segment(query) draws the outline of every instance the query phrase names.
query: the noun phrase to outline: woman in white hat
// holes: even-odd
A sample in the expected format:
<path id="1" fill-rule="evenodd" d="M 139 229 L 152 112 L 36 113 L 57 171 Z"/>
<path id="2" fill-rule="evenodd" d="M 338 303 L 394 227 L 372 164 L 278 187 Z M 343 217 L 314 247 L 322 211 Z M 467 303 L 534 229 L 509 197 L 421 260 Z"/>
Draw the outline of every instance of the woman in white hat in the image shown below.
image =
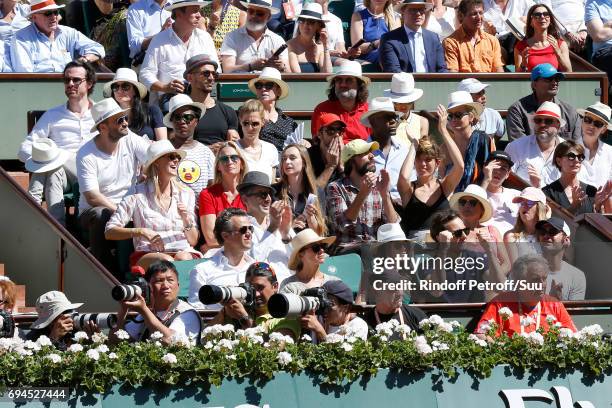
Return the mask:
<path id="1" fill-rule="evenodd" d="M 393 74 L 391 84 L 391 88 L 384 91 L 384 96 L 389 97 L 392 101 L 394 105 L 395 111 L 402 113 L 399 123 L 397 127 L 395 137 L 410 148 L 411 144 L 411 139 L 417 140 L 420 138 L 429 134 L 429 123 L 427 119 L 413 112 L 415 107 L 415 102 L 422 97 L 423 93 L 422 89 L 415 88 L 415 83 L 412 74 L 403 72 Z"/>
<path id="2" fill-rule="evenodd" d="M 143 167 L 143 173 L 147 175 L 146 181 L 137 185 L 134 192 L 124 197 L 106 225 L 105 236 L 106 240 L 121 240 L 133 238 L 135 251 L 130 257 L 130 264 L 142 266 L 146 270 L 151 263 L 160 260 L 188 260 L 201 258 L 202 254 L 193 248 L 198 239 L 198 231 L 195 221 L 195 195 L 193 191 L 179 182 L 177 177 L 179 162 L 186 156 L 184 151 L 175 149 L 168 139 L 152 143 L 147 152 L 147 160 Z M 133 228 L 124 228 L 131 221 L 135 224 Z"/>
<path id="3" fill-rule="evenodd" d="M 296 36 L 287 42 L 289 55 L 289 63 L 291 68 L 291 72 L 298 73 L 332 73 L 332 65 L 330 51 L 328 48 L 328 35 L 322 15 L 322 8 L 320 4 L 316 3 L 307 3 L 303 7 L 298 19 L 298 25 Z"/>
<path id="4" fill-rule="evenodd" d="M 151 140 L 160 140 L 167 139 L 167 130 L 163 122 L 163 116 L 159 107 L 154 104 L 149 105 L 144 99 L 147 95 L 147 87 L 138 81 L 136 72 L 128 68 L 119 68 L 116 73 L 112 81 L 105 84 L 104 89 L 104 95 L 107 97 L 112 97 L 119 105 L 123 109 L 129 109 L 128 114 L 129 129 L 136 134 L 147 137 Z"/>
<path id="5" fill-rule="evenodd" d="M 582 164 L 582 170 L 579 175 L 579 179 L 585 183 L 600 188 L 612 179 L 612 146 L 603 142 L 601 139 L 606 136 L 609 130 L 612 130 L 611 113 L 612 111 L 610 107 L 600 102 L 598 102 L 584 109 L 576 109 L 582 120 L 581 128 L 582 130 L 582 139 L 580 143 L 585 149 L 585 160 Z"/>
<path id="6" fill-rule="evenodd" d="M 365 8 L 352 14 L 350 29 L 351 44 L 354 44 L 363 39 L 365 42 L 359 46 L 361 53 L 360 59 L 379 66 L 379 48 L 381 36 L 386 33 L 399 27 L 400 22 L 393 8 L 394 0 L 364 0 L 363 4 Z"/>

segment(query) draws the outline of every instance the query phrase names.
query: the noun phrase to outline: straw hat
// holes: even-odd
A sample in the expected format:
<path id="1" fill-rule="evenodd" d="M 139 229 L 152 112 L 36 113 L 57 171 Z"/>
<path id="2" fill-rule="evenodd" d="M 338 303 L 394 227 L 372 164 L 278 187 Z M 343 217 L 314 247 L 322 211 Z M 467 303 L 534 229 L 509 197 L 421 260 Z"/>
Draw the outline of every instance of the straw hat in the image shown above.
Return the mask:
<path id="1" fill-rule="evenodd" d="M 546 203 L 546 196 L 542 190 L 538 188 L 534 187 L 526 187 L 521 191 L 520 195 L 513 198 L 512 203 L 519 203 L 526 200 L 537 202 Z"/>
<path id="2" fill-rule="evenodd" d="M 91 129 L 91 132 L 96 132 L 99 124 L 107 119 L 111 118 L 118 115 L 125 115 L 130 109 L 122 109 L 118 104 L 113 98 L 106 98 L 94 104 L 91 110 L 92 117 L 94 120 L 94 125 Z"/>
<path id="3" fill-rule="evenodd" d="M 376 97 L 371 100 L 368 105 L 368 111 L 361 116 L 360 121 L 364 126 L 371 127 L 369 120 L 369 117 L 375 114 L 385 112 L 394 114 L 399 116 L 399 112 L 396 112 L 391 98 L 385 97 Z"/>
<path id="4" fill-rule="evenodd" d="M 421 0 L 405 0 L 401 3 L 394 7 L 396 11 L 401 13 L 402 9 L 406 7 L 418 8 L 425 7 L 426 11 L 427 11 L 433 8 L 433 4 L 429 2 Z"/>
<path id="5" fill-rule="evenodd" d="M 536 112 L 535 111 L 534 117 L 547 117 L 555 119 L 559 121 L 561 127 L 565 126 L 565 121 L 562 117 L 560 107 L 555 103 L 547 101 L 540 105 Z"/>
<path id="6" fill-rule="evenodd" d="M 304 5 L 297 19 L 308 19 L 313 20 L 320 21 L 324 23 L 330 21 L 323 19 L 322 8 L 320 4 L 312 2 L 313 3 L 308 3 Z"/>
<path id="7" fill-rule="evenodd" d="M 407 240 L 406 236 L 399 223 L 388 223 L 380 226 L 377 231 L 377 241 L 381 243 L 395 241 L 403 241 Z"/>
<path id="8" fill-rule="evenodd" d="M 390 98 L 395 103 L 410 103 L 414 102 L 422 97 L 423 93 L 422 89 L 415 88 L 415 83 L 413 75 L 409 73 L 402 72 L 393 74 L 391 84 L 391 88 L 384 90 L 384 96 Z"/>
<path id="9" fill-rule="evenodd" d="M 248 1 L 240 1 L 241 4 L 246 8 L 261 8 L 269 10 L 272 15 L 279 13 L 280 11 L 278 8 L 272 7 L 272 1 L 270 0 L 250 0 Z"/>
<path id="10" fill-rule="evenodd" d="M 281 79 L 281 74 L 276 68 L 270 67 L 265 67 L 261 72 L 257 78 L 251 79 L 248 83 L 248 87 L 255 95 L 256 93 L 255 83 L 262 81 L 267 81 L 272 82 L 278 85 L 281 91 L 281 93 L 278 99 L 283 99 L 287 97 L 289 93 L 289 87 L 287 83 Z"/>
<path id="11" fill-rule="evenodd" d="M 289 269 L 294 270 L 296 269 L 298 262 L 298 256 L 300 252 L 304 247 L 317 243 L 321 243 L 332 244 L 336 240 L 336 236 L 328 237 L 322 237 L 317 234 L 313 229 L 307 228 L 298 233 L 292 240 L 291 242 L 293 250 L 289 259 L 288 265 Z"/>
<path id="12" fill-rule="evenodd" d="M 211 3 L 209 2 L 194 0 L 178 0 L 166 5 L 164 9 L 168 11 L 171 11 L 178 8 L 192 6 L 198 6 L 203 7 Z"/>
<path id="13" fill-rule="evenodd" d="M 42 173 L 57 169 L 63 165 L 69 157 L 69 152 L 59 148 L 53 140 L 48 138 L 42 138 L 35 140 L 32 144 L 32 156 L 26 160 L 25 166 L 27 170 L 33 173 Z"/>
<path id="14" fill-rule="evenodd" d="M 479 118 L 482 113 L 485 107 L 481 104 L 473 101 L 471 96 L 469 92 L 463 91 L 455 91 L 450 94 L 448 100 L 447 110 L 450 112 L 458 108 L 466 106 L 470 107 L 475 113 Z"/>
<path id="15" fill-rule="evenodd" d="M 182 94 L 177 94 L 170 99 L 169 104 L 169 109 L 168 113 L 164 116 L 163 121 L 164 125 L 169 128 L 173 129 L 173 124 L 171 120 L 172 114 L 177 110 L 185 106 L 191 106 L 196 108 L 200 110 L 200 119 L 204 114 L 207 108 L 202 103 L 194 102 L 188 95 Z"/>
<path id="16" fill-rule="evenodd" d="M 452 195 L 449 201 L 450 207 L 455 210 L 459 209 L 458 208 L 458 203 L 459 199 L 467 197 L 474 198 L 478 200 L 481 204 L 483 208 L 483 212 L 479 220 L 480 223 L 483 223 L 489 220 L 492 216 L 492 207 L 488 200 L 488 197 L 486 192 L 483 188 L 478 185 L 474 184 L 469 184 L 463 192 L 457 192 Z"/>
<path id="17" fill-rule="evenodd" d="M 147 152 L 147 159 L 143 167 L 142 173 L 146 173 L 147 170 L 151 164 L 155 162 L 159 158 L 170 153 L 176 153 L 180 155 L 182 161 L 185 157 L 187 153 L 183 150 L 179 149 L 175 149 L 171 142 L 165 139 L 163 140 L 155 141 L 148 147 Z"/>
<path id="18" fill-rule="evenodd" d="M 30 11 L 26 18 L 30 18 L 34 14 L 41 13 L 46 11 L 60 9 L 65 7 L 65 5 L 57 5 L 54 0 L 32 0 L 30 3 Z"/>
<path id="19" fill-rule="evenodd" d="M 362 67 L 360 63 L 356 61 L 346 61 L 341 65 L 335 73 L 327 77 L 326 79 L 331 82 L 335 77 L 340 76 L 351 76 L 359 79 L 363 81 L 367 84 L 370 84 L 370 79 L 364 76 L 362 72 Z"/>
<path id="20" fill-rule="evenodd" d="M 583 117 L 587 114 L 594 116 L 601 120 L 607 124 L 607 129 L 612 131 L 612 125 L 611 121 L 612 111 L 610 107 L 600 102 L 596 102 L 595 104 L 591 105 L 585 109 L 577 109 L 577 113 L 582 117 Z"/>
<path id="21" fill-rule="evenodd" d="M 41 329 L 46 327 L 50 324 L 59 316 L 68 310 L 80 308 L 84 303 L 70 303 L 64 293 L 57 291 L 50 291 L 40 296 L 36 302 L 36 310 L 38 314 L 38 319 L 29 327 L 32 329 Z"/>
<path id="22" fill-rule="evenodd" d="M 132 84 L 137 89 L 141 99 L 145 98 L 148 92 L 146 86 L 138 81 L 136 72 L 129 68 L 119 68 L 116 73 L 112 81 L 109 82 L 104 85 L 103 93 L 105 97 L 112 97 L 112 84 L 119 82 L 127 82 Z"/>

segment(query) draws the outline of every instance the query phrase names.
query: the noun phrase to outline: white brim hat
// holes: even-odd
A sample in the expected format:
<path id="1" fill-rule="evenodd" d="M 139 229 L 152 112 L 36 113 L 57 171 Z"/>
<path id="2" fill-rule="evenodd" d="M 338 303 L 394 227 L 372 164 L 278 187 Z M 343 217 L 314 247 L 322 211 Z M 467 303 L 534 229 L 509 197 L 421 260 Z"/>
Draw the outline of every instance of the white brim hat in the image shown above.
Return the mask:
<path id="1" fill-rule="evenodd" d="M 65 7 L 65 5 L 57 5 L 54 0 L 35 0 L 30 3 L 30 11 L 26 17 L 29 18 L 33 15 L 41 13 L 46 11 L 53 10 L 61 9 Z"/>
<path id="2" fill-rule="evenodd" d="M 175 153 L 180 155 L 182 161 L 186 155 L 185 151 L 180 149 L 176 149 L 168 139 L 164 139 L 157 141 L 153 142 L 147 149 L 147 160 L 143 166 L 142 173 L 146 173 L 150 165 L 154 163 L 158 159 L 163 156 L 171 153 Z"/>
<path id="3" fill-rule="evenodd" d="M 364 83 L 369 84 L 371 80 L 367 77 L 363 76 L 362 68 L 360 63 L 356 61 L 347 61 L 342 64 L 334 74 L 327 76 L 326 81 L 331 82 L 336 76 L 351 76 L 359 79 L 363 81 Z"/>
<path id="4" fill-rule="evenodd" d="M 64 293 L 57 291 L 50 291 L 40 296 L 36 302 L 36 310 L 38 314 L 38 319 L 29 327 L 32 329 L 43 329 L 53 322 L 60 315 L 69 310 L 76 309 L 82 306 L 84 303 L 73 303 L 69 302 Z"/>
<path id="5" fill-rule="evenodd" d="M 471 96 L 469 92 L 463 91 L 454 91 L 449 96 L 449 101 L 446 109 L 450 112 L 458 108 L 463 107 L 470 107 L 475 113 L 477 117 L 481 117 L 480 116 L 484 110 L 484 106 L 482 104 L 473 101 Z"/>
<path id="6" fill-rule="evenodd" d="M 91 129 L 91 133 L 97 132 L 97 126 L 104 121 L 115 116 L 120 115 L 125 115 L 131 109 L 122 109 L 114 99 L 109 97 L 102 100 L 94 104 L 91 110 L 92 116 L 94 120 L 94 125 Z"/>
<path id="7" fill-rule="evenodd" d="M 484 89 L 490 86 L 490 84 L 480 82 L 480 81 L 474 78 L 466 78 L 459 83 L 457 87 L 457 91 L 465 91 L 471 94 L 478 93 Z"/>
<path id="8" fill-rule="evenodd" d="M 486 191 L 481 187 L 475 184 L 469 184 L 463 192 L 457 192 L 453 194 L 449 200 L 450 207 L 458 212 L 458 201 L 462 198 L 469 197 L 477 199 L 481 204 L 483 208 L 483 212 L 479 220 L 480 223 L 483 223 L 491 219 L 493 210 L 491 205 L 488 199 Z"/>
<path id="9" fill-rule="evenodd" d="M 289 87 L 287 83 L 281 79 L 281 75 L 279 71 L 275 68 L 271 67 L 265 67 L 259 75 L 259 76 L 248 81 L 248 87 L 255 95 L 256 93 L 255 83 L 262 81 L 267 81 L 272 82 L 279 86 L 281 92 L 278 100 L 286 98 L 289 94 Z"/>
<path id="10" fill-rule="evenodd" d="M 264 0 L 252 0 L 248 1 L 240 1 L 241 4 L 246 8 L 252 7 L 265 9 L 269 10 L 272 15 L 280 12 L 281 11 L 277 8 L 273 7 L 272 6 L 271 2 L 268 2 Z"/>
<path id="11" fill-rule="evenodd" d="M 194 102 L 188 95 L 182 94 L 178 94 L 170 99 L 169 104 L 169 110 L 167 114 L 163 117 L 163 122 L 166 127 L 173 129 L 173 124 L 171 118 L 174 112 L 179 109 L 186 106 L 191 106 L 200 110 L 200 119 L 206 111 L 206 107 L 202 103 Z"/>
<path id="12" fill-rule="evenodd" d="M 104 85 L 103 93 L 104 97 L 112 97 L 112 84 L 119 82 L 127 82 L 133 85 L 138 91 L 140 99 L 144 99 L 148 92 L 146 86 L 138 81 L 136 72 L 129 68 L 119 68 L 116 73 L 112 81 L 109 82 Z"/>
<path id="13" fill-rule="evenodd" d="M 304 5 L 299 15 L 298 14 L 298 19 L 306 19 L 318 21 L 325 23 L 330 21 L 323 19 L 322 10 L 321 4 L 316 3 L 312 2 Z"/>
<path id="14" fill-rule="evenodd" d="M 582 117 L 588 114 L 595 117 L 599 119 L 607 124 L 607 129 L 612 131 L 611 113 L 611 109 L 608 105 L 598 102 L 590 106 L 585 109 L 576 109 L 577 113 Z"/>
<path id="15" fill-rule="evenodd" d="M 165 6 L 164 9 L 168 11 L 171 11 L 178 8 L 192 6 L 196 6 L 203 7 L 211 3 L 206 1 L 188 0 L 179 0 Z"/>
<path id="16" fill-rule="evenodd" d="M 313 229 L 307 228 L 298 233 L 292 240 L 291 243 L 293 249 L 291 255 L 289 259 L 288 264 L 289 269 L 294 270 L 296 269 L 298 262 L 298 256 L 300 252 L 304 247 L 317 243 L 321 243 L 332 244 L 336 240 L 336 236 L 328 237 L 322 237 L 317 234 Z"/>
<path id="17" fill-rule="evenodd" d="M 378 113 L 392 113 L 396 115 L 400 115 L 400 113 L 395 110 L 393 103 L 391 99 L 387 97 L 378 97 L 372 99 L 368 105 L 368 111 L 361 116 L 360 121 L 364 126 L 371 127 L 370 121 L 369 120 L 370 116 L 374 115 Z"/>
<path id="18" fill-rule="evenodd" d="M 70 156 L 70 153 L 58 147 L 57 146 L 54 141 L 48 138 L 36 139 L 32 144 L 32 156 L 26 160 L 25 167 L 30 173 L 45 173 L 56 169 L 62 166 Z"/>
<path id="19" fill-rule="evenodd" d="M 380 226 L 377 231 L 377 241 L 381 243 L 387 242 L 400 241 L 405 241 L 407 240 L 406 236 L 399 223 L 388 223 Z"/>
<path id="20" fill-rule="evenodd" d="M 423 90 L 418 88 L 414 88 L 411 92 L 403 93 L 397 92 L 393 92 L 392 89 L 387 89 L 383 91 L 383 95 L 391 99 L 393 103 L 411 103 L 416 101 L 421 98 L 423 94 Z"/>

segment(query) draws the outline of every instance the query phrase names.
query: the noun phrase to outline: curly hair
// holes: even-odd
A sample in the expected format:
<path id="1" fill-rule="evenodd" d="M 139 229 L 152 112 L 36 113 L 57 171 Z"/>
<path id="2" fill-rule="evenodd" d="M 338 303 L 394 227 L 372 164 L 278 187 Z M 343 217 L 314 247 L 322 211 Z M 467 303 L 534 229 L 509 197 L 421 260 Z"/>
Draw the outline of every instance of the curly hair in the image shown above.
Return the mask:
<path id="1" fill-rule="evenodd" d="M 358 84 L 356 100 L 357 103 L 363 103 L 367 102 L 369 95 L 367 84 L 359 78 L 356 78 Z M 336 101 L 339 99 L 335 92 L 335 78 L 330 81 L 330 85 L 327 92 L 329 101 Z"/>

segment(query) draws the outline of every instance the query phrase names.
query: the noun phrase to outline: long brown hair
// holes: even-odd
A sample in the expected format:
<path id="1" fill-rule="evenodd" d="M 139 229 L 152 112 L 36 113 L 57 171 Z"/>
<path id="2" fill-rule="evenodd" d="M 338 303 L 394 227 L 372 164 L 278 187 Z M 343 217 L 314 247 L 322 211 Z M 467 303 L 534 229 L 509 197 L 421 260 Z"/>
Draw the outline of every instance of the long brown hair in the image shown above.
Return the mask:
<path id="1" fill-rule="evenodd" d="M 532 20 L 532 16 L 536 9 L 540 7 L 544 7 L 550 15 L 550 24 L 547 30 L 547 34 L 552 35 L 554 38 L 559 39 L 561 38 L 554 13 L 552 11 L 547 5 L 543 4 L 534 4 L 529 10 L 527 16 L 527 20 L 525 38 L 531 38 L 535 33 L 531 20 Z"/>

